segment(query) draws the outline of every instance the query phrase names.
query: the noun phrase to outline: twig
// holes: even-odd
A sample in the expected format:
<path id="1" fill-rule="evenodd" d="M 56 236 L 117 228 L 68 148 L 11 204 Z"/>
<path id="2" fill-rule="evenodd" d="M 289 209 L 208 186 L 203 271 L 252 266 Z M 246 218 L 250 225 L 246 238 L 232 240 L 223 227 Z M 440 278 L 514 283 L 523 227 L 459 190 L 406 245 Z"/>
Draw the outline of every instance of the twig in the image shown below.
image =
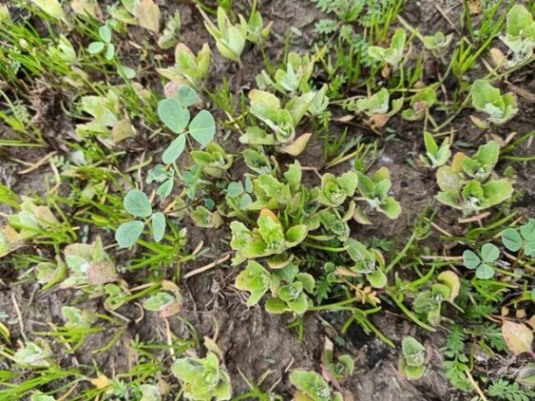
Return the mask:
<path id="1" fill-rule="evenodd" d="M 204 272 L 226 261 L 230 258 L 230 253 L 226 255 L 217 260 L 202 267 L 196 269 L 185 274 L 183 277 L 185 279 L 192 277 L 196 275 Z"/>

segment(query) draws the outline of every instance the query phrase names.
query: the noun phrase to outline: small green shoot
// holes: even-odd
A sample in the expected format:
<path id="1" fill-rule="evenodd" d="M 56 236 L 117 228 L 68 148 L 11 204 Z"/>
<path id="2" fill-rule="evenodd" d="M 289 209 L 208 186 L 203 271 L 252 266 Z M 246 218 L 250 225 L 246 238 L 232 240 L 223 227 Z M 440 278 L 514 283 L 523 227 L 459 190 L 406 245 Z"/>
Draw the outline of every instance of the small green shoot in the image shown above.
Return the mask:
<path id="1" fill-rule="evenodd" d="M 500 90 L 492 86 L 488 81 L 479 79 L 474 82 L 471 88 L 470 93 L 472 97 L 472 105 L 477 111 L 484 112 L 490 116 L 486 119 L 490 122 L 497 125 L 502 125 L 514 117 L 518 111 L 517 104 L 517 99 L 515 94 L 511 92 L 501 95 Z M 473 122 L 477 122 L 480 127 L 487 128 L 486 124 L 477 119 Z"/>
<path id="2" fill-rule="evenodd" d="M 409 380 L 418 380 L 424 375 L 426 367 L 425 365 L 427 356 L 426 357 L 427 352 L 425 347 L 413 337 L 409 336 L 405 336 L 402 341 L 402 357 L 400 361 L 400 370 L 404 377 L 405 377 Z"/>

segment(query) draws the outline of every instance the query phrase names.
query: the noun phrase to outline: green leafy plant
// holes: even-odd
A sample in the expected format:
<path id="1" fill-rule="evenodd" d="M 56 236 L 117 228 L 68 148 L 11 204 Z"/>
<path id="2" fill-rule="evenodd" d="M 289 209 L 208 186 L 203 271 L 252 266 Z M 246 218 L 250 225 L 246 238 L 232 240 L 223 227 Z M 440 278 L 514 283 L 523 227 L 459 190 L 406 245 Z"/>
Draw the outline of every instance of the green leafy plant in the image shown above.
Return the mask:
<path id="1" fill-rule="evenodd" d="M 414 95 L 410 99 L 410 104 L 411 108 L 403 110 L 402 114 L 401 114 L 403 118 L 409 121 L 415 121 L 424 119 L 428 114 L 428 110 L 435 104 L 437 100 L 436 93 L 436 89 L 433 87 L 427 87 L 420 90 Z"/>
<path id="2" fill-rule="evenodd" d="M 127 248 L 135 244 L 138 239 L 141 235 L 146 224 L 150 222 L 153 237 L 156 242 L 160 242 L 163 238 L 165 233 L 166 221 L 165 215 L 161 212 L 154 212 L 150 201 L 146 194 L 136 188 L 128 192 L 124 198 L 123 205 L 126 211 L 134 217 L 145 218 L 145 221 L 137 220 L 133 220 L 121 224 L 116 231 L 115 238 L 120 247 Z"/>
<path id="3" fill-rule="evenodd" d="M 470 93 L 473 107 L 478 111 L 484 112 L 490 116 L 486 119 L 490 122 L 497 125 L 501 125 L 505 123 L 515 116 L 518 111 L 517 104 L 517 99 L 515 94 L 511 92 L 502 95 L 499 89 L 492 86 L 488 81 L 479 79 L 474 82 L 471 88 Z M 480 125 L 484 126 L 484 122 L 479 124 Z"/>
<path id="4" fill-rule="evenodd" d="M 533 55 L 533 50 L 535 47 L 535 22 L 532 14 L 524 5 L 516 4 L 507 12 L 506 29 L 506 35 L 499 37 L 513 53 L 514 55 L 511 65 L 515 65 L 529 58 Z"/>
<path id="5" fill-rule="evenodd" d="M 465 250 L 463 253 L 463 262 L 466 268 L 473 270 L 475 270 L 476 277 L 482 280 L 487 280 L 492 278 L 495 273 L 494 266 L 500 255 L 499 248 L 493 244 L 489 243 L 482 245 L 479 255 L 470 250 Z"/>
<path id="6" fill-rule="evenodd" d="M 202 110 L 196 114 L 194 118 L 190 120 L 190 113 L 187 108 L 192 105 L 198 100 L 195 91 L 187 86 L 181 86 L 178 91 L 178 97 L 171 97 L 161 100 L 158 104 L 158 115 L 160 119 L 170 131 L 178 135 L 164 151 L 162 155 L 162 161 L 166 164 L 174 163 L 183 152 L 186 146 L 187 137 L 191 137 L 202 147 L 206 147 L 214 138 L 216 129 L 213 115 L 207 110 Z"/>
<path id="7" fill-rule="evenodd" d="M 340 355 L 335 360 L 334 353 L 334 344 L 326 337 L 324 350 L 321 357 L 322 365 L 338 383 L 342 383 L 348 379 L 349 377 L 353 375 L 355 367 L 355 363 L 352 357 L 346 354 Z"/>
<path id="8" fill-rule="evenodd" d="M 445 35 L 442 31 L 437 31 L 434 35 L 424 36 L 422 37 L 422 41 L 426 49 L 431 51 L 436 55 L 443 55 L 445 51 L 451 43 L 454 35 L 453 34 Z"/>
<path id="9" fill-rule="evenodd" d="M 19 364 L 37 368 L 50 366 L 53 353 L 48 343 L 42 339 L 35 339 L 34 342 L 27 341 L 21 348 L 17 350 L 13 356 L 14 361 Z"/>
<path id="10" fill-rule="evenodd" d="M 425 347 L 413 337 L 409 336 L 405 336 L 402 341 L 402 357 L 400 361 L 400 372 L 409 380 L 418 380 L 424 375 L 426 367 L 425 365 L 427 357 L 427 352 Z"/>
<path id="11" fill-rule="evenodd" d="M 382 87 L 378 92 L 368 97 L 349 101 L 344 104 L 344 107 L 351 111 L 356 111 L 364 113 L 374 121 L 376 126 L 380 127 L 383 125 L 402 108 L 404 100 L 403 98 L 395 99 L 390 102 L 390 97 L 388 89 Z"/>
<path id="12" fill-rule="evenodd" d="M 187 84 L 198 90 L 200 89 L 209 72 L 211 56 L 211 52 L 209 46 L 205 43 L 196 55 L 184 43 L 178 43 L 175 48 L 175 65 L 167 68 L 157 68 L 158 73 L 179 85 Z"/>
<path id="13" fill-rule="evenodd" d="M 420 159 L 424 165 L 428 167 L 435 168 L 440 167 L 447 163 L 451 156 L 450 144 L 448 138 L 444 139 L 440 146 L 436 142 L 433 135 L 426 131 L 424 134 L 424 140 L 426 151 L 426 155 L 420 155 Z"/>
<path id="14" fill-rule="evenodd" d="M 353 197 L 359 183 L 359 178 L 358 174 L 352 171 L 349 171 L 336 178 L 333 174 L 327 173 L 322 176 L 320 189 L 318 199 L 319 202 L 325 205 L 335 207 L 339 206 L 346 201 L 347 198 Z"/>
<path id="15" fill-rule="evenodd" d="M 517 229 L 509 228 L 503 231 L 501 235 L 502 241 L 505 247 L 509 250 L 515 252 L 522 250 L 523 254 L 529 257 L 535 257 L 535 219 L 530 219 L 527 223 L 521 226 Z"/>
<path id="16" fill-rule="evenodd" d="M 172 366 L 172 371 L 181 383 L 184 396 L 187 400 L 202 401 L 210 401 L 214 399 L 219 401 L 230 400 L 232 395 L 232 389 L 229 375 L 221 365 L 216 353 L 210 352 L 204 358 L 188 357 L 177 359 Z"/>
<path id="17" fill-rule="evenodd" d="M 469 157 L 462 153 L 458 153 L 454 156 L 451 166 L 441 166 L 437 171 L 437 181 L 441 190 L 436 198 L 442 203 L 457 209 L 463 210 L 464 214 L 471 214 L 498 204 L 510 198 L 513 192 L 513 188 L 510 182 L 504 179 L 496 179 L 492 178 L 493 169 L 499 158 L 499 146 L 495 141 L 491 141 L 481 146 L 473 156 Z"/>
<path id="18" fill-rule="evenodd" d="M 401 213 L 401 205 L 391 196 L 389 196 L 389 191 L 391 187 L 391 179 L 389 170 L 385 167 L 381 167 L 370 177 L 358 171 L 358 191 L 362 197 L 361 199 L 366 201 L 371 209 L 382 213 L 391 219 L 397 219 Z M 370 224 L 365 209 L 358 207 L 355 214 L 355 218 L 362 224 Z"/>
<path id="19" fill-rule="evenodd" d="M 401 62 L 403 58 L 404 49 L 406 42 L 406 33 L 404 29 L 398 28 L 395 32 L 391 39 L 390 46 L 387 48 L 376 46 L 370 46 L 368 49 L 368 55 L 374 59 L 378 60 L 382 63 L 386 63 L 390 64 L 394 68 L 398 67 Z"/>
<path id="20" fill-rule="evenodd" d="M 297 390 L 294 396 L 294 400 L 299 401 L 342 401 L 343 397 L 341 393 L 332 390 L 328 383 L 316 372 L 301 370 L 294 370 L 290 375 L 290 382 Z"/>
<path id="21" fill-rule="evenodd" d="M 190 156 L 196 163 L 202 167 L 203 173 L 216 178 L 221 178 L 232 165 L 233 159 L 232 155 L 227 154 L 223 148 L 215 142 L 210 142 L 204 151 L 191 151 Z"/>
<path id="22" fill-rule="evenodd" d="M 106 25 L 99 27 L 98 33 L 100 41 L 91 42 L 88 47 L 89 54 L 98 54 L 103 53 L 106 60 L 110 61 L 114 58 L 115 54 L 115 46 L 111 42 L 112 36 L 112 32 L 110 28 Z"/>

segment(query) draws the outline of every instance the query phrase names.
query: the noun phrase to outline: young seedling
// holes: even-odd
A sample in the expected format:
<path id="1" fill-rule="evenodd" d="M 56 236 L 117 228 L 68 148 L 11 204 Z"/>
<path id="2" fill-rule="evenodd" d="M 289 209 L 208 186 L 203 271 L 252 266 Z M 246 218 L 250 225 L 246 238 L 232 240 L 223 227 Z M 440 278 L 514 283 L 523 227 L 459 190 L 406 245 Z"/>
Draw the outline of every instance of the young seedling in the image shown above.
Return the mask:
<path id="1" fill-rule="evenodd" d="M 384 126 L 392 116 L 399 112 L 403 105 L 404 99 L 402 98 L 392 100 L 390 105 L 390 97 L 388 89 L 382 87 L 378 92 L 368 97 L 355 100 L 357 101 L 352 100 L 345 103 L 344 107 L 351 111 L 357 111 L 366 114 L 370 119 L 370 123 L 375 127 L 380 128 Z"/>
<path id="2" fill-rule="evenodd" d="M 185 84 L 190 85 L 197 90 L 201 89 L 203 83 L 208 76 L 211 57 L 211 50 L 206 42 L 196 56 L 184 43 L 178 43 L 175 48 L 175 65 L 167 68 L 158 68 L 157 72 L 166 78 L 178 84 Z"/>
<path id="3" fill-rule="evenodd" d="M 290 382 L 297 390 L 294 396 L 294 401 L 343 401 L 342 393 L 333 391 L 329 385 L 318 373 L 304 370 L 294 370 L 290 375 Z"/>
<path id="4" fill-rule="evenodd" d="M 215 178 L 222 178 L 226 171 L 231 167 L 233 160 L 232 155 L 227 154 L 223 148 L 223 147 L 214 142 L 209 143 L 204 151 L 191 151 L 190 156 L 196 163 L 202 167 L 203 173 Z"/>
<path id="5" fill-rule="evenodd" d="M 463 253 L 463 262 L 466 268 L 474 270 L 477 278 L 483 280 L 488 280 L 494 277 L 495 271 L 493 267 L 499 258 L 500 254 L 499 248 L 493 244 L 487 243 L 482 246 L 479 255 L 471 250 L 465 250 Z"/>
<path id="6" fill-rule="evenodd" d="M 324 350 L 322 353 L 321 359 L 323 367 L 334 380 L 339 384 L 340 384 L 347 380 L 349 377 L 353 375 L 355 367 L 355 363 L 353 359 L 350 355 L 345 354 L 338 356 L 335 361 L 334 354 L 334 344 L 326 337 L 325 342 Z"/>
<path id="7" fill-rule="evenodd" d="M 433 87 L 427 87 L 419 91 L 410 98 L 410 104 L 411 108 L 403 110 L 402 114 L 401 114 L 403 118 L 409 121 L 416 121 L 423 120 L 428 114 L 428 110 L 435 104 L 437 100 L 436 93 L 436 89 Z"/>
<path id="8" fill-rule="evenodd" d="M 387 278 L 384 272 L 384 259 L 382 254 L 376 249 L 369 249 L 359 241 L 350 238 L 344 243 L 350 258 L 356 263 L 348 269 L 339 269 L 339 273 L 350 277 L 352 276 L 365 275 L 370 284 L 375 288 L 384 288 L 387 283 Z"/>
<path id="9" fill-rule="evenodd" d="M 385 167 L 382 167 L 373 174 L 371 178 L 359 171 L 357 172 L 358 178 L 358 190 L 363 200 L 365 200 L 372 209 L 382 213 L 391 219 L 397 219 L 401 213 L 401 206 L 393 197 L 388 195 L 391 185 L 390 171 Z M 364 210 L 359 206 L 355 213 L 355 219 L 363 224 L 370 224 L 369 220 Z"/>
<path id="10" fill-rule="evenodd" d="M 492 86 L 488 81 L 479 79 L 474 82 L 469 93 L 472 97 L 472 105 L 477 111 L 484 112 L 489 115 L 488 122 L 498 125 L 502 125 L 514 117 L 518 111 L 517 104 L 517 99 L 515 94 L 511 92 L 502 95 L 499 89 Z M 473 121 L 479 126 L 487 129 L 489 125 L 478 119 L 473 118 Z"/>
<path id="11" fill-rule="evenodd" d="M 191 137 L 203 148 L 207 146 L 214 138 L 216 129 L 214 116 L 207 110 L 201 110 L 194 118 L 190 120 L 190 113 L 187 108 L 197 102 L 197 96 L 195 91 L 187 86 L 180 86 L 177 97 L 171 97 L 164 99 L 159 102 L 157 111 L 160 119 L 170 131 L 178 135 L 164 151 L 162 155 L 162 161 L 166 164 L 173 164 L 185 150 L 187 137 Z"/>
<path id="12" fill-rule="evenodd" d="M 528 223 L 524 224 L 517 229 L 509 228 L 503 231 L 501 235 L 502 241 L 505 247 L 512 252 L 517 252 L 522 250 L 523 254 L 529 257 L 535 257 L 535 219 L 529 219 Z"/>
<path id="13" fill-rule="evenodd" d="M 453 34 L 446 35 L 445 36 L 443 32 L 439 31 L 433 35 L 427 36 L 423 36 L 422 39 L 425 48 L 430 51 L 437 56 L 442 56 L 445 52 L 450 44 L 453 38 Z"/>
<path id="14" fill-rule="evenodd" d="M 334 176 L 333 174 L 327 173 L 322 176 L 320 189 L 319 190 L 318 201 L 322 204 L 328 206 L 337 207 L 343 204 L 346 199 L 353 197 L 359 183 L 359 178 L 358 174 L 352 171 L 349 171 L 338 177 Z"/>
<path id="15" fill-rule="evenodd" d="M 35 339 L 35 342 L 26 342 L 21 348 L 17 350 L 13 356 L 13 360 L 18 364 L 36 368 L 48 367 L 51 363 L 51 360 L 54 355 L 48 343 L 41 339 Z"/>
<path id="16" fill-rule="evenodd" d="M 451 156 L 450 144 L 448 138 L 445 138 L 439 147 L 432 134 L 426 131 L 424 134 L 424 140 L 426 151 L 426 155 L 420 155 L 420 159 L 425 166 L 432 168 L 437 168 L 442 166 L 447 163 Z"/>
<path id="17" fill-rule="evenodd" d="M 390 47 L 386 48 L 375 46 L 370 46 L 368 49 L 368 55 L 382 63 L 387 63 L 391 65 L 394 69 L 398 67 L 403 58 L 403 54 L 406 41 L 406 33 L 404 29 L 398 28 L 395 32 L 391 39 Z"/>
<path id="18" fill-rule="evenodd" d="M 533 54 L 533 50 L 535 47 L 535 22 L 532 14 L 524 5 L 516 4 L 511 8 L 507 14 L 506 27 L 506 35 L 499 37 L 514 54 L 512 61 L 510 62 L 510 66 L 516 65 L 530 58 Z"/>
<path id="19" fill-rule="evenodd" d="M 437 171 L 437 182 L 441 190 L 436 197 L 442 203 L 462 211 L 467 215 L 475 213 L 498 204 L 510 198 L 513 192 L 513 188 L 510 182 L 504 179 L 494 179 L 490 177 L 499 158 L 499 146 L 495 141 L 491 141 L 480 147 L 475 155 L 470 157 L 458 152 L 454 157 L 451 166 L 442 166 Z"/>
<path id="20" fill-rule="evenodd" d="M 221 54 L 222 55 L 227 58 L 238 63 L 242 67 L 241 56 L 244 49 L 246 40 L 248 35 L 248 25 L 244 18 L 240 15 L 240 21 L 238 25 L 233 25 L 230 21 L 225 11 L 222 7 L 218 7 L 217 12 L 217 26 L 205 15 L 205 26 L 209 33 L 216 41 L 216 46 Z"/>
<path id="21" fill-rule="evenodd" d="M 310 79 L 312 75 L 314 66 L 314 60 L 311 60 L 310 55 L 306 54 L 302 56 L 294 52 L 289 52 L 287 59 L 286 68 L 280 68 L 276 70 L 272 79 L 264 69 L 256 79 L 257 86 L 261 90 L 265 90 L 268 88 L 274 88 L 278 91 L 284 94 L 294 94 L 298 92 L 304 93 L 312 90 Z"/>
<path id="22" fill-rule="evenodd" d="M 425 347 L 413 337 L 409 336 L 405 336 L 402 341 L 402 357 L 400 360 L 400 370 L 404 377 L 405 377 L 409 380 L 418 380 L 424 375 L 426 367 L 425 365 L 427 357 L 427 352 Z"/>
<path id="23" fill-rule="evenodd" d="M 104 53 L 104 58 L 109 61 L 113 59 L 115 55 L 115 46 L 111 43 L 112 35 L 112 30 L 106 25 L 104 25 L 99 28 L 98 32 L 100 41 L 91 42 L 88 47 L 88 52 L 94 55 Z"/>
<path id="24" fill-rule="evenodd" d="M 160 242 L 163 238 L 165 233 L 166 223 L 165 215 L 161 212 L 153 212 L 152 206 L 150 201 L 146 194 L 136 188 L 127 193 L 123 201 L 123 205 L 126 211 L 133 216 L 146 219 L 145 221 L 138 220 L 134 220 L 121 224 L 118 228 L 115 234 L 115 239 L 121 248 L 128 248 L 135 244 L 135 243 L 141 235 L 146 224 L 151 221 L 152 234 L 155 241 Z"/>
<path id="25" fill-rule="evenodd" d="M 232 395 L 232 389 L 229 375 L 221 365 L 216 353 L 209 352 L 205 358 L 188 357 L 177 359 L 172 366 L 172 371 L 181 383 L 184 397 L 189 400 L 198 401 L 210 401 L 214 400 L 219 401 L 230 400 Z"/>
<path id="26" fill-rule="evenodd" d="M 181 26 L 181 19 L 180 12 L 177 10 L 168 20 L 164 29 L 162 33 L 158 39 L 158 46 L 162 49 L 168 49 L 176 45 L 178 40 L 179 33 Z"/>

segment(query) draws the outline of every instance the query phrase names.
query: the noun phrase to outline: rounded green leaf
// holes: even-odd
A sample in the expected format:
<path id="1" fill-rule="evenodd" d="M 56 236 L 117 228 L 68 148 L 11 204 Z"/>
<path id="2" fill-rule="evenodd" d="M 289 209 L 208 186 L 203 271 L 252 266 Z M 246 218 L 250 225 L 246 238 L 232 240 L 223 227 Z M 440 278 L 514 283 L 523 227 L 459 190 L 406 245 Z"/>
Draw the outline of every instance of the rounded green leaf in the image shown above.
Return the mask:
<path id="1" fill-rule="evenodd" d="M 194 118 L 191 122 L 189 127 L 189 131 L 191 135 L 200 145 L 204 147 L 213 140 L 215 133 L 215 121 L 212 115 L 209 111 L 205 110 L 201 110 Z"/>
<path id="2" fill-rule="evenodd" d="M 106 45 L 102 42 L 93 42 L 89 44 L 88 48 L 88 52 L 91 54 L 97 54 L 103 51 L 105 46 Z"/>
<path id="3" fill-rule="evenodd" d="M 186 85 L 183 85 L 179 87 L 178 92 L 178 99 L 180 103 L 183 107 L 188 107 L 195 104 L 197 101 L 197 95 L 194 89 Z"/>
<path id="4" fill-rule="evenodd" d="M 505 247 L 509 250 L 515 252 L 519 250 L 522 246 L 522 238 L 520 234 L 516 229 L 508 228 L 501 233 L 502 241 Z"/>
<path id="5" fill-rule="evenodd" d="M 103 42 L 108 43 L 112 42 L 111 41 L 112 33 L 109 27 L 105 25 L 99 28 L 99 35 Z"/>
<path id="6" fill-rule="evenodd" d="M 470 269 L 474 269 L 476 268 L 480 265 L 481 261 L 477 254 L 470 250 L 465 250 L 463 253 L 463 262 L 466 268 Z"/>
<path id="7" fill-rule="evenodd" d="M 150 201 L 146 194 L 139 190 L 135 189 L 128 192 L 124 199 L 123 204 L 126 210 L 131 214 L 137 217 L 149 217 L 152 213 L 152 209 Z"/>
<path id="8" fill-rule="evenodd" d="M 500 253 L 498 247 L 493 244 L 489 243 L 482 245 L 481 252 L 481 257 L 483 261 L 488 262 L 492 262 L 496 261 L 499 257 Z"/>
<path id="9" fill-rule="evenodd" d="M 185 135 L 180 135 L 175 139 L 171 143 L 167 148 L 162 155 L 162 161 L 167 164 L 175 162 L 178 157 L 182 154 L 185 148 L 186 143 L 186 139 Z"/>
<path id="10" fill-rule="evenodd" d="M 486 280 L 491 279 L 494 275 L 494 269 L 489 265 L 485 263 L 481 263 L 478 267 L 476 271 L 476 277 L 482 280 Z"/>
<path id="11" fill-rule="evenodd" d="M 124 223 L 118 228 L 115 234 L 115 238 L 120 248 L 128 248 L 134 244 L 140 236 L 142 232 L 144 227 L 144 222 L 135 220 L 130 222 Z"/>
<path id="12" fill-rule="evenodd" d="M 166 126 L 168 128 L 175 133 L 179 134 L 184 131 L 188 123 L 190 118 L 190 114 L 187 109 L 183 108 L 179 100 L 175 98 L 168 98 L 160 101 L 158 104 L 157 112 L 160 119 Z"/>
<path id="13" fill-rule="evenodd" d="M 158 212 L 153 215 L 152 220 L 152 229 L 153 237 L 156 242 L 160 242 L 163 238 L 165 233 L 166 221 L 165 216 L 162 212 Z"/>

